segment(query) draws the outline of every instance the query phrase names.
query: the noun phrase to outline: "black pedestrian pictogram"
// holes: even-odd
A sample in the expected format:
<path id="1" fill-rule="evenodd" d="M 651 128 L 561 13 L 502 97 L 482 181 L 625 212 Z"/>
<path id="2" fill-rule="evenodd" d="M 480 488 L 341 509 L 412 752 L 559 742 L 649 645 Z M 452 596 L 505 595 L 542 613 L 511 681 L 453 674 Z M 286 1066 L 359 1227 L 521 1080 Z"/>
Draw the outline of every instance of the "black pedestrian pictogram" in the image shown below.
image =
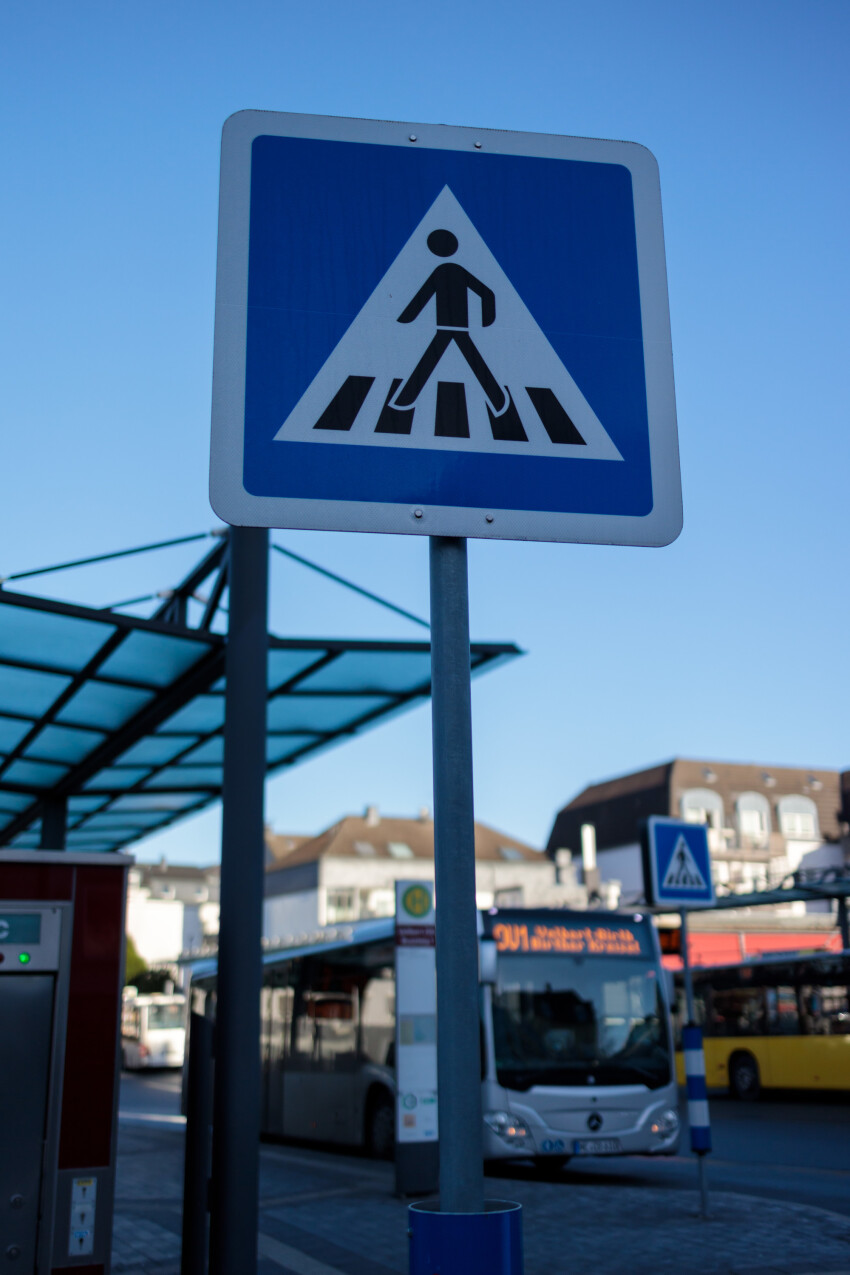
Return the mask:
<path id="1" fill-rule="evenodd" d="M 516 289 L 449 188 L 444 188 L 277 432 L 279 441 L 332 441 L 425 448 L 535 456 L 561 455 L 591 459 L 622 460 L 616 445 Z"/>
<path id="2" fill-rule="evenodd" d="M 394 405 L 400 408 L 411 408 L 451 343 L 455 343 L 478 381 L 493 412 L 499 415 L 506 405 L 507 397 L 469 335 L 469 293 L 473 292 L 480 297 L 483 327 L 490 327 L 496 319 L 496 299 L 492 290 L 459 264 L 447 261 L 435 269 L 397 319 L 402 323 L 414 322 L 433 295 L 436 303 L 437 332 L 418 363 L 397 394 Z M 432 254 L 442 257 L 451 257 L 456 253 L 459 245 L 456 237 L 450 230 L 438 229 L 428 234 L 427 243 Z"/>

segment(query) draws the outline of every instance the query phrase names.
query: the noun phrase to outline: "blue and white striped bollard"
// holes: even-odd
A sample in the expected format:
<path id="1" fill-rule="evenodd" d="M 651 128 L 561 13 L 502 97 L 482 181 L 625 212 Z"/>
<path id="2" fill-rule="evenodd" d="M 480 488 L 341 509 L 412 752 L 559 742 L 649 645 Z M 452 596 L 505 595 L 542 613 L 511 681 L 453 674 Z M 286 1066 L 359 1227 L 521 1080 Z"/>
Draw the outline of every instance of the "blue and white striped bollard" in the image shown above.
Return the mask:
<path id="1" fill-rule="evenodd" d="M 701 1028 L 694 1025 L 683 1026 L 682 1033 L 688 1104 L 688 1114 L 692 1151 L 700 1156 L 705 1154 L 711 1150 L 711 1135 L 706 1083 L 705 1064 Z"/>

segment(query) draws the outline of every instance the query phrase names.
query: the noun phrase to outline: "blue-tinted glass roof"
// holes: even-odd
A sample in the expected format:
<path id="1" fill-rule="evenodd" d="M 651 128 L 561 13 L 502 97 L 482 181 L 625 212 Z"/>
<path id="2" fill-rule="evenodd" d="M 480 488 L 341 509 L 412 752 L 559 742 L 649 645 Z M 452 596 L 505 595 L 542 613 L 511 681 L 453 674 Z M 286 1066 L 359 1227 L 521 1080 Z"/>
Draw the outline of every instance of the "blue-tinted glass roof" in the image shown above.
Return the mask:
<path id="1" fill-rule="evenodd" d="M 226 640 L 220 633 L 187 627 L 182 619 L 145 619 L 0 591 L 0 844 L 34 849 L 40 845 L 40 820 L 48 802 L 67 801 L 67 847 L 97 851 L 116 851 L 219 798 L 223 779 Z M 430 650 L 428 642 L 287 639 L 270 637 L 268 663 L 268 731 L 266 752 L 268 771 L 293 764 L 430 696 Z M 510 644 L 472 644 L 471 664 L 474 674 L 519 654 Z"/>

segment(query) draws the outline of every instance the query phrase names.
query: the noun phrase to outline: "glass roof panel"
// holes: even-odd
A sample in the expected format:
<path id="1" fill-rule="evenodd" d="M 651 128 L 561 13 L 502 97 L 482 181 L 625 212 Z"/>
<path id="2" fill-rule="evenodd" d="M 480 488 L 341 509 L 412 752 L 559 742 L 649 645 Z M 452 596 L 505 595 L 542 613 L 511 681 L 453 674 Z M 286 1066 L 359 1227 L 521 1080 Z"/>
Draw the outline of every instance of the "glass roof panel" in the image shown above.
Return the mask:
<path id="1" fill-rule="evenodd" d="M 197 737 L 193 735 L 177 736 L 165 736 L 156 735 L 145 737 L 118 758 L 120 764 L 136 764 L 148 766 L 164 765 L 195 742 Z"/>
<path id="2" fill-rule="evenodd" d="M 80 796 L 73 796 L 69 798 L 68 805 L 69 813 L 74 814 L 78 814 L 88 812 L 96 809 L 104 804 L 104 797 Z"/>
<path id="3" fill-rule="evenodd" d="M 32 722 L 0 716 L 0 752 L 5 753 L 12 751 L 32 728 Z"/>
<path id="4" fill-rule="evenodd" d="M 139 830 L 154 827 L 171 817 L 172 811 L 115 811 L 112 810 L 91 815 L 84 824 L 85 829 L 95 828 L 104 833 L 112 831 L 117 828 L 131 827 Z"/>
<path id="5" fill-rule="evenodd" d="M 268 735 L 266 745 L 266 758 L 268 764 L 275 765 L 319 740 L 319 736 L 304 734 L 288 734 L 286 735 Z"/>
<path id="6" fill-rule="evenodd" d="M 27 830 L 16 835 L 10 843 L 13 848 L 38 849 L 40 842 L 40 830 L 35 831 Z"/>
<path id="7" fill-rule="evenodd" d="M 98 850 L 108 850 L 126 839 L 119 837 L 105 836 L 96 832 L 87 833 L 84 829 L 79 831 L 73 831 L 66 834 L 66 841 L 68 848 L 77 850 L 89 847 Z"/>
<path id="8" fill-rule="evenodd" d="M 131 788 L 151 772 L 144 766 L 124 766 L 120 769 L 115 766 L 106 766 L 84 784 L 84 788 L 107 788 L 113 791 Z"/>
<path id="9" fill-rule="evenodd" d="M 9 658 L 65 671 L 79 672 L 115 632 L 115 626 L 102 622 L 12 605 L 3 607 L 3 624 L 0 628 L 0 659 Z"/>
<path id="10" fill-rule="evenodd" d="M 221 787 L 224 772 L 221 767 L 210 766 L 205 767 L 182 765 L 167 768 L 151 777 L 146 786 L 148 789 L 165 788 L 198 788 L 205 789 Z"/>
<path id="11" fill-rule="evenodd" d="M 27 808 L 34 800 L 32 796 L 24 794 L 16 793 L 5 790 L 0 790 L 0 810 L 12 812 L 18 812 Z"/>
<path id="12" fill-rule="evenodd" d="M 84 786 L 87 789 L 125 790 L 132 787 L 146 777 L 150 772 L 147 768 L 137 767 L 118 768 L 114 767 L 107 767 L 95 774 Z"/>
<path id="13" fill-rule="evenodd" d="M 41 716 L 70 684 L 71 679 L 65 676 L 0 665 L 0 712 L 18 713 L 35 718 Z"/>
<path id="14" fill-rule="evenodd" d="M 200 695 L 166 721 L 159 729 L 160 733 L 174 733 L 187 732 L 208 733 L 218 729 L 224 722 L 224 696 Z"/>
<path id="15" fill-rule="evenodd" d="M 80 761 L 91 753 L 107 738 L 105 734 L 98 732 L 78 730 L 73 728 L 55 725 L 48 725 L 42 729 L 26 750 L 25 756 L 46 760 L 73 763 Z"/>
<path id="16" fill-rule="evenodd" d="M 88 682 L 77 691 L 57 715 L 57 720 L 113 730 L 117 729 L 130 719 L 155 697 L 153 693 L 104 683 L 93 680 Z"/>
<path id="17" fill-rule="evenodd" d="M 27 760 L 15 760 L 3 774 L 3 780 L 16 784 L 24 784 L 40 788 L 52 787 L 68 773 L 68 768 L 63 766 Z"/>
<path id="18" fill-rule="evenodd" d="M 273 730 L 289 730 L 306 732 L 330 732 L 342 729 L 350 725 L 367 713 L 389 706 L 387 700 L 382 697 L 352 696 L 325 696 L 287 695 L 270 701 L 268 712 L 268 729 Z"/>
<path id="19" fill-rule="evenodd" d="M 275 689 L 316 663 L 324 657 L 325 651 L 321 649 L 306 650 L 278 649 L 271 649 L 268 658 L 268 685 L 270 689 Z"/>
<path id="20" fill-rule="evenodd" d="M 419 688 L 427 689 L 430 683 L 430 652 L 362 651 L 349 651 L 342 654 L 330 663 L 299 683 L 298 689 L 306 691 L 330 691 L 339 690 L 367 692 L 387 692 L 393 694 L 407 694 Z"/>
<path id="21" fill-rule="evenodd" d="M 200 800 L 196 794 L 150 794 L 138 792 L 117 798 L 110 804 L 109 810 L 114 811 L 133 811 L 158 810 L 174 812 L 188 808 Z"/>
<path id="22" fill-rule="evenodd" d="M 168 686 L 211 650 L 210 644 L 190 639 L 147 631 L 135 631 L 129 635 L 99 669 L 99 673 L 105 676 L 141 682 L 158 687 Z"/>
<path id="23" fill-rule="evenodd" d="M 185 761 L 192 764 L 203 763 L 223 763 L 224 743 L 223 736 L 219 735 L 206 740 L 185 757 Z"/>

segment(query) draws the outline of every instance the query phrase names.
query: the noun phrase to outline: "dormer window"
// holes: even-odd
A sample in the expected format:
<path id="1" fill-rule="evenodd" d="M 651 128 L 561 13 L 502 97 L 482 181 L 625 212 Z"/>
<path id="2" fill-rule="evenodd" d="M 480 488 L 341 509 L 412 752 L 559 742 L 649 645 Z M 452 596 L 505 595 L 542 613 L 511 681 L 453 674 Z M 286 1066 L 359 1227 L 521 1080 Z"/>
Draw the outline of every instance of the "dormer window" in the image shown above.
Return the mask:
<path id="1" fill-rule="evenodd" d="M 777 811 L 781 833 L 788 839 L 809 841 L 818 839 L 820 835 L 817 808 L 814 802 L 810 798 L 800 795 L 791 795 L 780 799 L 777 803 Z"/>
<path id="2" fill-rule="evenodd" d="M 722 798 L 716 791 L 708 789 L 691 789 L 683 793 L 680 803 L 681 815 L 684 821 L 697 824 L 703 824 L 714 829 L 720 829 L 723 824 L 724 811 Z"/>
<path id="3" fill-rule="evenodd" d="M 738 829 L 742 844 L 760 848 L 768 847 L 770 832 L 770 809 L 768 800 L 763 794 L 756 792 L 746 792 L 739 795 L 736 805 Z"/>

